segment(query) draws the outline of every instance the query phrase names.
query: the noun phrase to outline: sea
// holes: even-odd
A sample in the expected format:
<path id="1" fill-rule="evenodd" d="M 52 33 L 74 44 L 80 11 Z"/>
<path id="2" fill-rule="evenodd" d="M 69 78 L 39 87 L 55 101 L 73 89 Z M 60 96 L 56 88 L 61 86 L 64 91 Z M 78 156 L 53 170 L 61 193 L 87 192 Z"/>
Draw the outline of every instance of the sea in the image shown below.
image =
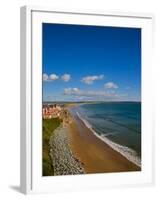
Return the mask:
<path id="1" fill-rule="evenodd" d="M 139 166 L 141 166 L 141 102 L 107 102 L 101 103 L 95 103 L 81 104 L 76 107 L 74 107 L 72 111 L 76 113 L 80 119 L 84 122 L 87 127 L 91 129 L 94 134 L 102 140 L 124 156 L 129 160 Z"/>

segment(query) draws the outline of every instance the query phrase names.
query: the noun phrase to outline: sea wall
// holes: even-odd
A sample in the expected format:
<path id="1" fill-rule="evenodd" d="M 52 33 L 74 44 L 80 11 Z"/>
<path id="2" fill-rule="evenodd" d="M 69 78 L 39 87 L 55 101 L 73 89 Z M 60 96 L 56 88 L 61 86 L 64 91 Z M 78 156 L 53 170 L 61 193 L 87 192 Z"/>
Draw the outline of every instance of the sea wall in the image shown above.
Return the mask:
<path id="1" fill-rule="evenodd" d="M 68 128 L 60 126 L 60 127 L 56 129 L 50 138 L 50 148 L 51 146 L 50 153 L 50 157 L 51 155 L 54 171 L 54 175 L 63 175 L 80 174 L 84 174 L 83 164 L 74 156 L 70 148 L 69 143 L 68 132 Z"/>

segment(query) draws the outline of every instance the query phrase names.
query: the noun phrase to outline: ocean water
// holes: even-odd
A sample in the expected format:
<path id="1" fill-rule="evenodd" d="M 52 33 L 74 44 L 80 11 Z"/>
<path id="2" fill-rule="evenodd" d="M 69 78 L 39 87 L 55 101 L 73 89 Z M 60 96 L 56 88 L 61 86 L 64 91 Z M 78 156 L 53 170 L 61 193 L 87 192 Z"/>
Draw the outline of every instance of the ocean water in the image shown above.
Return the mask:
<path id="1" fill-rule="evenodd" d="M 112 147 L 130 160 L 135 163 L 139 166 L 141 166 L 141 103 L 137 102 L 109 102 L 107 103 L 85 104 L 79 106 L 74 108 L 74 110 L 76 113 L 87 126 L 93 130 L 96 135 L 102 139 Z"/>

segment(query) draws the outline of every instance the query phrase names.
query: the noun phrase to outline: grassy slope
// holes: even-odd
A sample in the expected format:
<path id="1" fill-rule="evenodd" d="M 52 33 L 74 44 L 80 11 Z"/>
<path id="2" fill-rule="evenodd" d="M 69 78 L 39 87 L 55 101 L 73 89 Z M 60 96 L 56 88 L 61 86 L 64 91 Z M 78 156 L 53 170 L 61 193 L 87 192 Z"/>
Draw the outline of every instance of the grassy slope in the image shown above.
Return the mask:
<path id="1" fill-rule="evenodd" d="M 43 119 L 43 176 L 49 176 L 54 175 L 54 173 L 51 159 L 49 154 L 50 148 L 49 143 L 50 137 L 54 130 L 59 126 L 61 122 L 59 118 L 54 118 L 52 119 Z"/>

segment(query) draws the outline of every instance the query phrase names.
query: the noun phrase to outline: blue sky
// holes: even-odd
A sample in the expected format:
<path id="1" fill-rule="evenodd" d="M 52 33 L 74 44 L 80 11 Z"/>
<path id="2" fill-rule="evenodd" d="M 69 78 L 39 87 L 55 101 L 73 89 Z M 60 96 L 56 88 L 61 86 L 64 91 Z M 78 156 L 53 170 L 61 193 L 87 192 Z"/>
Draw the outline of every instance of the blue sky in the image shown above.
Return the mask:
<path id="1" fill-rule="evenodd" d="M 141 97 L 141 29 L 132 28 L 107 27 L 74 25 L 54 24 L 43 24 L 43 56 L 42 60 L 43 64 L 43 101 L 84 101 L 91 100 L 117 101 L 140 101 Z"/>

